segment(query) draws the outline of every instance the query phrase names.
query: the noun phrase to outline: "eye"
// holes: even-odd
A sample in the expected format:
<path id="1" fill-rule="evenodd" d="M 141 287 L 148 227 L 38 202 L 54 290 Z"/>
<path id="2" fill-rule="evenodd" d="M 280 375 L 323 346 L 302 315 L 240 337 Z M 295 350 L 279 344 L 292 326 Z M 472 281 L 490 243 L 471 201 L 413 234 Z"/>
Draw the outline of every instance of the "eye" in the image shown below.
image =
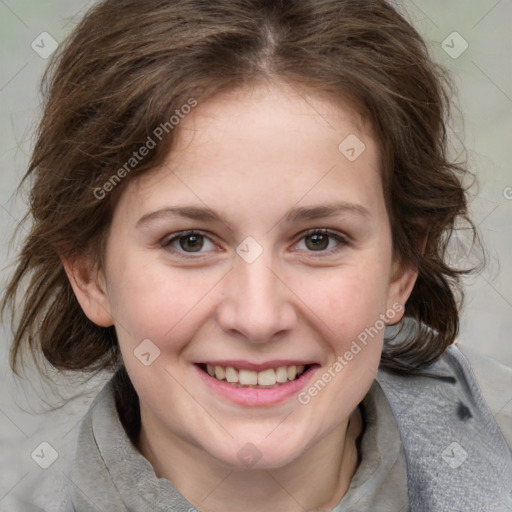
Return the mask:
<path id="1" fill-rule="evenodd" d="M 296 244 L 297 250 L 305 250 L 309 252 L 320 252 L 333 253 L 350 244 L 347 238 L 340 234 L 326 229 L 312 229 L 304 233 L 300 241 Z"/>
<path id="2" fill-rule="evenodd" d="M 177 233 L 165 239 L 161 244 L 161 246 L 175 253 L 182 255 L 185 253 L 203 253 L 216 248 L 216 246 L 208 237 L 204 232 L 190 230 L 188 231 Z"/>

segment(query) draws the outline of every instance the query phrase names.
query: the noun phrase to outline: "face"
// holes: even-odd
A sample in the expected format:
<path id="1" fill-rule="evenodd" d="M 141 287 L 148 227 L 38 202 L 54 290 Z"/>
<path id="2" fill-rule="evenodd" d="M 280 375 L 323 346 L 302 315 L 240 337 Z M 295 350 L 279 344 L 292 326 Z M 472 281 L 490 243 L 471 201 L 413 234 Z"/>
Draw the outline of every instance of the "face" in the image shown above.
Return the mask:
<path id="1" fill-rule="evenodd" d="M 391 232 L 382 189 L 377 144 L 356 114 L 318 97 L 305 97 L 284 86 L 260 86 L 213 98 L 198 107 L 179 123 L 179 142 L 164 166 L 129 183 L 116 208 L 107 244 L 101 296 L 97 299 L 114 323 L 126 368 L 140 399 L 143 428 L 169 443 L 229 466 L 244 466 L 246 451 L 263 468 L 284 467 L 327 439 L 342 426 L 371 386 L 380 361 L 386 314 L 390 324 L 399 320 L 414 278 L 406 272 L 397 272 L 392 260 Z"/>

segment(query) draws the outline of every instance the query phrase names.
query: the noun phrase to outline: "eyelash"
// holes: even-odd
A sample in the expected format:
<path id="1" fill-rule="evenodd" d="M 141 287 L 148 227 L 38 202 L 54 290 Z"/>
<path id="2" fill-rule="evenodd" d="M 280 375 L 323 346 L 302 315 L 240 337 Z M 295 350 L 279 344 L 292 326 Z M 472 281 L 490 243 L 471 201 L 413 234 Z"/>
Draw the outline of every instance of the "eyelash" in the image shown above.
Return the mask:
<path id="1" fill-rule="evenodd" d="M 332 255 L 342 249 L 342 248 L 350 245 L 348 238 L 338 233 L 325 228 L 314 228 L 301 233 L 299 240 L 293 245 L 295 245 L 305 238 L 317 235 L 327 235 L 338 242 L 338 245 L 334 248 L 328 250 L 314 251 L 306 251 L 313 254 L 315 253 Z M 196 258 L 199 256 L 193 256 L 193 252 L 189 253 L 182 250 L 177 250 L 171 247 L 172 243 L 193 235 L 198 235 L 206 238 L 213 243 L 208 234 L 199 230 L 186 230 L 188 231 L 179 232 L 166 239 L 161 243 L 161 247 L 166 249 L 182 258 Z M 323 257 L 321 256 L 315 255 L 314 257 Z M 197 254 L 201 254 L 200 250 Z"/>
<path id="2" fill-rule="evenodd" d="M 339 244 L 334 248 L 328 250 L 316 251 L 307 251 L 313 253 L 326 254 L 330 255 L 336 253 L 345 247 L 349 245 L 349 239 L 341 234 L 331 230 L 324 228 L 313 228 L 301 234 L 299 241 L 305 238 L 316 235 L 326 235 L 335 240 Z"/>

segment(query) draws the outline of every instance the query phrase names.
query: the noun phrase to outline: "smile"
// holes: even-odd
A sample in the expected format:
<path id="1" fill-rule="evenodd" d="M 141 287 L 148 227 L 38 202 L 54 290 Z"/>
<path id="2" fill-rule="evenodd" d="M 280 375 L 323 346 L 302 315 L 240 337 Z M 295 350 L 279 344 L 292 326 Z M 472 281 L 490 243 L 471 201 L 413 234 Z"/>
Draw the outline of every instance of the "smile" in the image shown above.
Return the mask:
<path id="1" fill-rule="evenodd" d="M 194 364 L 199 376 L 208 389 L 221 399 L 247 407 L 269 407 L 278 405 L 292 398 L 302 390 L 320 369 L 320 365 L 316 363 L 303 363 L 292 361 L 278 361 L 274 363 L 258 364 L 252 364 L 245 361 L 213 361 Z"/>
<path id="2" fill-rule="evenodd" d="M 231 366 L 222 366 L 210 364 L 200 365 L 200 367 L 212 377 L 220 381 L 226 382 L 236 387 L 244 387 L 266 389 L 277 387 L 288 382 L 293 382 L 309 369 L 309 365 L 299 365 L 281 366 L 274 368 L 269 368 L 262 371 L 258 371 L 249 369 L 238 368 Z"/>

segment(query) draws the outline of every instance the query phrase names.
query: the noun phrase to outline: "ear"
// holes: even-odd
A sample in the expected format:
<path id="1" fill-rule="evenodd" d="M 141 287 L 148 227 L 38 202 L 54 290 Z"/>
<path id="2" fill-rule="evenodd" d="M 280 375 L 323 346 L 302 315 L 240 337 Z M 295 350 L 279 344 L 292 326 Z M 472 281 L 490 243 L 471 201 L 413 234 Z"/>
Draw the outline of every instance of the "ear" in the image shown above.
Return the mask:
<path id="1" fill-rule="evenodd" d="M 411 294 L 418 276 L 418 271 L 410 266 L 405 266 L 399 262 L 396 257 L 392 266 L 392 273 L 388 295 L 387 310 L 391 314 L 387 315 L 387 325 L 394 325 L 401 321 L 405 312 L 405 305 Z M 420 254 L 424 255 L 428 238 L 426 234 L 421 241 L 420 246 Z"/>
<path id="2" fill-rule="evenodd" d="M 412 291 L 418 275 L 418 271 L 409 267 L 405 267 L 397 263 L 393 265 L 392 275 L 388 292 L 387 311 L 386 325 L 394 325 L 401 321 L 405 312 L 405 305 Z"/>
<path id="3" fill-rule="evenodd" d="M 78 301 L 86 316 L 95 324 L 104 327 L 108 327 L 113 325 L 114 321 L 110 311 L 110 306 L 103 273 L 99 271 L 97 265 L 89 255 L 80 255 L 67 258 L 61 258 L 65 271 Z"/>

